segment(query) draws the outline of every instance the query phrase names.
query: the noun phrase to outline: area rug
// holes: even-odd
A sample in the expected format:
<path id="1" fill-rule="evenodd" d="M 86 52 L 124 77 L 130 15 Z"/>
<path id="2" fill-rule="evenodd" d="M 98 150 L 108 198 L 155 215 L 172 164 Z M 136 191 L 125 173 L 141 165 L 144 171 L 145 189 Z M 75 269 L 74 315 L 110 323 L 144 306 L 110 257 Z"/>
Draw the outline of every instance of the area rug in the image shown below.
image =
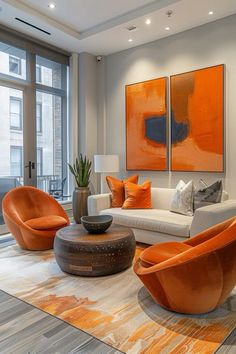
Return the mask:
<path id="1" fill-rule="evenodd" d="M 154 302 L 133 272 L 131 268 L 121 273 L 109 276 L 96 278 L 78 277 L 62 273 L 55 260 L 53 251 L 35 252 L 22 251 L 14 242 L 9 241 L 0 245 L 0 288 L 4 291 L 21 299 L 45 311 L 94 336 L 106 343 L 128 354 L 179 354 L 214 353 L 220 345 L 236 326 L 236 294 L 233 293 L 226 303 L 217 310 L 205 315 L 197 316 L 176 314 L 163 309 Z M 137 248 L 136 257 L 142 249 Z"/>

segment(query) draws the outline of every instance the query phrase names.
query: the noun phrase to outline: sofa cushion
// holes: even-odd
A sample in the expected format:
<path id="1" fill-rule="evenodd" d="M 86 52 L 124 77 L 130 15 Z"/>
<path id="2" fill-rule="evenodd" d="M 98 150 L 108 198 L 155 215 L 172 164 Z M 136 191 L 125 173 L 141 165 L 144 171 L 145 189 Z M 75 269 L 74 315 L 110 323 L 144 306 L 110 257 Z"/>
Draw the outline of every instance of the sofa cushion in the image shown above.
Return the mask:
<path id="1" fill-rule="evenodd" d="M 24 223 L 33 229 L 38 230 L 45 230 L 56 229 L 67 225 L 67 223 L 66 219 L 60 216 L 54 215 L 49 215 L 41 217 L 37 218 L 34 218 L 26 221 L 26 222 Z"/>
<path id="2" fill-rule="evenodd" d="M 223 192 L 222 180 L 219 180 L 209 186 L 205 186 L 205 187 L 200 189 L 194 193 L 194 210 L 198 209 L 198 208 L 202 207 L 216 203 L 220 203 L 222 198 L 222 190 Z"/>
<path id="3" fill-rule="evenodd" d="M 150 209 L 151 207 L 151 181 L 147 181 L 142 184 L 143 185 L 138 185 L 130 182 L 126 182 L 124 183 L 125 187 L 126 200 L 125 200 L 123 205 L 122 208 L 125 209 Z"/>
<path id="4" fill-rule="evenodd" d="M 193 217 L 170 212 L 171 211 L 166 210 L 156 209 L 139 209 L 133 210 L 131 209 L 111 208 L 109 209 L 101 210 L 100 214 L 107 214 L 113 216 L 113 222 L 120 225 L 141 229 L 152 231 L 156 231 L 161 233 L 188 238 L 190 234 L 190 228 L 192 221 Z"/>
<path id="5" fill-rule="evenodd" d="M 149 247 L 141 253 L 140 258 L 144 266 L 151 266 L 160 263 L 173 257 L 192 248 L 192 246 L 184 244 L 185 243 L 179 242 L 166 242 Z"/>
<path id="6" fill-rule="evenodd" d="M 133 175 L 135 176 L 131 176 L 124 180 L 120 180 L 112 176 L 106 176 L 106 180 L 109 188 L 111 191 L 111 205 L 113 208 L 118 207 L 122 207 L 123 204 L 125 200 L 125 189 L 124 184 L 125 182 L 129 182 L 137 184 L 139 176 L 137 175 Z"/>
<path id="7" fill-rule="evenodd" d="M 176 187 L 175 193 L 172 199 L 171 204 L 170 210 L 173 212 L 191 216 L 193 215 L 193 199 L 194 187 L 193 182 L 192 180 L 187 183 L 186 183 L 182 180 L 180 180 Z"/>

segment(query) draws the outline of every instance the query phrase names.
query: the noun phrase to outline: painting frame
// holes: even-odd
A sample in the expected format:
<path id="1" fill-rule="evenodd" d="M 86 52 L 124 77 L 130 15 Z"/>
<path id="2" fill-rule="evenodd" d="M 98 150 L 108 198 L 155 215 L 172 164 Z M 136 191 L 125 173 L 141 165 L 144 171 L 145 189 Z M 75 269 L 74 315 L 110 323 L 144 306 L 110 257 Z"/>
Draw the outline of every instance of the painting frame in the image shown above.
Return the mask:
<path id="1" fill-rule="evenodd" d="M 125 123 L 126 145 L 126 152 L 125 156 L 126 160 L 126 170 L 129 171 L 156 171 L 165 172 L 169 170 L 169 141 L 168 137 L 169 135 L 169 129 L 168 108 L 169 110 L 168 103 L 168 77 L 166 76 L 161 76 L 163 77 L 153 78 L 155 79 L 145 80 L 125 85 Z M 128 139 L 129 134 L 128 129 L 128 119 L 129 121 L 128 112 L 128 90 L 130 87 L 134 87 L 136 85 L 143 85 L 156 82 L 159 82 L 159 80 L 164 82 L 164 88 L 163 92 L 164 96 L 165 118 L 165 125 L 166 129 L 165 138 L 165 143 L 164 147 L 165 151 L 165 166 L 161 168 L 145 167 L 136 166 L 130 167 L 129 164 L 129 147 L 128 149 L 129 143 Z"/>
<path id="2" fill-rule="evenodd" d="M 169 110 L 170 132 L 170 137 L 169 166 L 171 172 L 194 172 L 213 173 L 217 173 L 221 174 L 225 173 L 225 64 L 217 64 L 210 66 L 201 68 L 176 74 L 170 76 L 170 80 L 169 84 L 170 88 L 170 105 Z M 221 160 L 220 167 L 216 169 L 212 168 L 200 169 L 181 169 L 179 168 L 177 169 L 173 167 L 173 129 L 173 121 L 172 117 L 173 111 L 173 94 L 172 92 L 173 78 L 180 76 L 186 75 L 213 69 L 217 68 L 221 68 L 221 83 L 219 88 L 222 92 L 221 101 L 221 108 L 219 111 L 221 115 L 221 130 L 220 135 L 222 143 L 221 144 Z"/>

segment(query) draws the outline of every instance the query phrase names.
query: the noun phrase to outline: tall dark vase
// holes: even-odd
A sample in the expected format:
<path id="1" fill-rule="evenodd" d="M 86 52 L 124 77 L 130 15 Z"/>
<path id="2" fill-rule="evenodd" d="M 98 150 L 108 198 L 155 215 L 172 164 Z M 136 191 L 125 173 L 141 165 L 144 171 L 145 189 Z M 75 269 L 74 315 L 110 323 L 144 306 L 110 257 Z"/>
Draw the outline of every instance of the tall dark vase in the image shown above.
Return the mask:
<path id="1" fill-rule="evenodd" d="M 81 223 L 80 219 L 81 219 L 82 216 L 86 216 L 88 215 L 87 200 L 89 195 L 91 195 L 91 193 L 89 187 L 76 187 L 73 193 L 72 205 L 73 211 L 73 215 L 74 219 L 77 224 Z"/>

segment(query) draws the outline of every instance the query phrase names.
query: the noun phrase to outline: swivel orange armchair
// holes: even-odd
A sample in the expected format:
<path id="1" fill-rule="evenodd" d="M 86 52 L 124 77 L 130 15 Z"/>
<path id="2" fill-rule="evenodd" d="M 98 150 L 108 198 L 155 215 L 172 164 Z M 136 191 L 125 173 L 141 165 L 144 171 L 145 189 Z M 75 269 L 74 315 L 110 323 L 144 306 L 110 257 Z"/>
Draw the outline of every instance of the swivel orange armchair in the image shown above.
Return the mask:
<path id="1" fill-rule="evenodd" d="M 69 225 L 69 220 L 64 210 L 57 201 L 46 193 L 36 188 L 28 186 L 23 187 L 18 187 L 8 192 L 3 199 L 2 203 L 3 217 L 8 228 L 22 249 L 35 250 L 44 250 L 53 248 L 53 242 L 57 230 L 65 226 Z"/>
<path id="2" fill-rule="evenodd" d="M 140 256 L 134 266 L 135 272 L 148 290 L 155 301 L 166 309 L 180 313 L 195 314 L 206 313 L 215 309 L 224 302 L 236 284 L 236 216 L 209 229 L 182 243 L 174 242 L 169 242 L 152 246 L 146 249 Z"/>

